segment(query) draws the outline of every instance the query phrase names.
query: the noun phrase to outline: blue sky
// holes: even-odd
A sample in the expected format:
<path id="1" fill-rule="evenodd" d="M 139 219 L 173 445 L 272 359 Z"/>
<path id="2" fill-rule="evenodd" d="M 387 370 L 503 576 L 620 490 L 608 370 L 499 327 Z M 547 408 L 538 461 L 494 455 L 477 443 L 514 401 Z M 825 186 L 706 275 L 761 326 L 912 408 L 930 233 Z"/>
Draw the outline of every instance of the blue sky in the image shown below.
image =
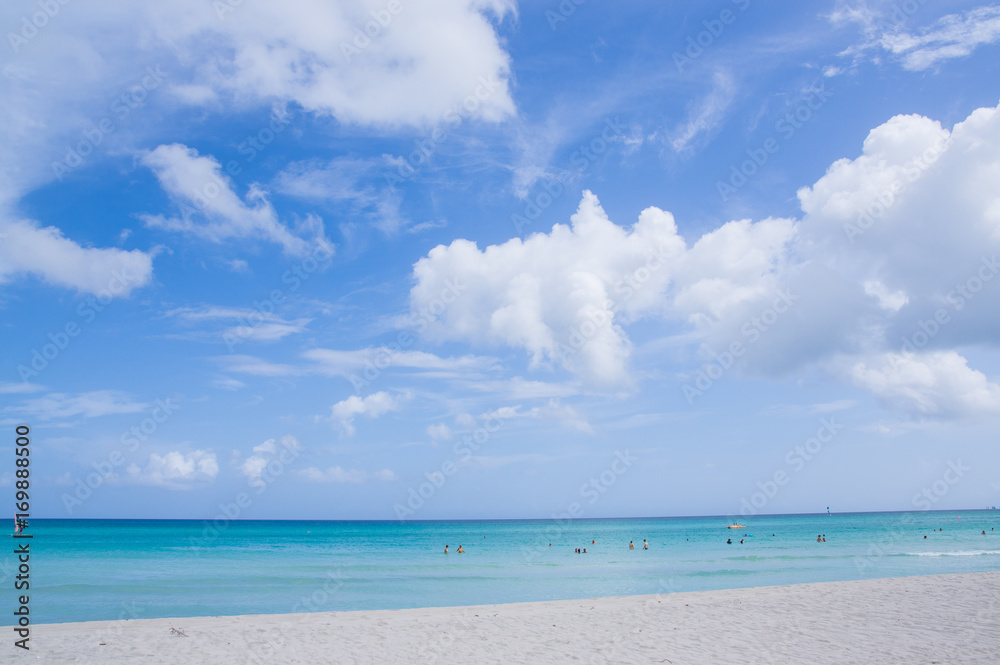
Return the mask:
<path id="1" fill-rule="evenodd" d="M 11 460 L 15 426 L 32 427 L 33 513 L 41 517 L 214 517 L 226 506 L 252 518 L 404 519 L 725 514 L 982 507 L 999 503 L 1000 340 L 1000 6 L 969 2 L 674 3 L 512 2 L 500 0 L 244 3 L 63 3 L 4 4 L 0 202 L 0 420 L 7 433 L 0 455 Z M 12 467 L 0 470 L 0 485 L 13 490 Z"/>

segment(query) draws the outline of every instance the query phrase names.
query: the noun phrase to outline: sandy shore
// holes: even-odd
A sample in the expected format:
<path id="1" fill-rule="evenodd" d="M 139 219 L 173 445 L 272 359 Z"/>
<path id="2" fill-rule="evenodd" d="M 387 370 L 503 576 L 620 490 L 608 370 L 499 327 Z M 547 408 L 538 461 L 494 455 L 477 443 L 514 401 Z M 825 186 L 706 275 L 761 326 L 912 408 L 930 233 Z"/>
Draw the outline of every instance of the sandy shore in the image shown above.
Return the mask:
<path id="1" fill-rule="evenodd" d="M 34 625 L 30 652 L 13 648 L 10 631 L 0 652 L 11 653 L 2 662 L 84 663 L 102 664 L 149 663 L 234 665 L 248 663 L 445 663 L 463 665 L 486 663 L 620 663 L 727 664 L 747 663 L 890 664 L 945 663 L 949 665 L 1000 663 L 1000 572 L 991 572 L 597 599 L 429 609 L 143 620 Z"/>

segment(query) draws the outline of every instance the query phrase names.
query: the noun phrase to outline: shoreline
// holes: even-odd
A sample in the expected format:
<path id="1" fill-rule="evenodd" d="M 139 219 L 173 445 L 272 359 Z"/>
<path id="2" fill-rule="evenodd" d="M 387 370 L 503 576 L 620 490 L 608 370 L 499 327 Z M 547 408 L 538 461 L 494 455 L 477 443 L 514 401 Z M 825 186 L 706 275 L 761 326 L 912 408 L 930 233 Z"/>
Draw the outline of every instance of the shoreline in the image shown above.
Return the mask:
<path id="1" fill-rule="evenodd" d="M 279 659 L 285 662 L 448 662 L 458 658 L 470 662 L 547 662 L 570 655 L 588 662 L 726 662 L 907 663 L 935 658 L 950 663 L 993 663 L 1000 648 L 1000 571 L 903 577 L 584 599 L 410 609 L 340 611 L 299 614 L 266 614 L 37 624 L 32 627 L 32 652 L 53 662 L 131 663 L 136 661 L 167 663 L 264 663 Z"/>

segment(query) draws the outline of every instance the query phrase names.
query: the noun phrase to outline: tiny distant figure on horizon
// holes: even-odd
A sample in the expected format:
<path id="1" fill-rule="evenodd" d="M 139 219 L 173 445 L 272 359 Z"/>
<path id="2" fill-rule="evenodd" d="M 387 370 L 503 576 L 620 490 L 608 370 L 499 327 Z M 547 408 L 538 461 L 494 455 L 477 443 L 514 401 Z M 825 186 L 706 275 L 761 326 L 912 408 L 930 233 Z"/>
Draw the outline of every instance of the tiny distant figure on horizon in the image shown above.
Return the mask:
<path id="1" fill-rule="evenodd" d="M 648 543 L 645 538 L 643 541 L 643 550 L 648 550 Z"/>
<path id="2" fill-rule="evenodd" d="M 633 541 L 630 540 L 629 547 L 630 550 L 634 550 L 634 545 Z"/>
<path id="3" fill-rule="evenodd" d="M 457 553 L 464 553 L 464 550 L 462 545 L 460 545 L 457 550 Z"/>
<path id="4" fill-rule="evenodd" d="M 731 538 L 728 538 L 726 542 L 728 543 L 726 544 L 732 544 L 732 542 Z"/>
<path id="5" fill-rule="evenodd" d="M 447 554 L 449 553 L 449 545 L 448 547 L 447 543 L 444 549 L 444 553 Z"/>
<path id="6" fill-rule="evenodd" d="M 923 539 L 927 539 L 927 536 L 925 535 L 924 534 Z"/>

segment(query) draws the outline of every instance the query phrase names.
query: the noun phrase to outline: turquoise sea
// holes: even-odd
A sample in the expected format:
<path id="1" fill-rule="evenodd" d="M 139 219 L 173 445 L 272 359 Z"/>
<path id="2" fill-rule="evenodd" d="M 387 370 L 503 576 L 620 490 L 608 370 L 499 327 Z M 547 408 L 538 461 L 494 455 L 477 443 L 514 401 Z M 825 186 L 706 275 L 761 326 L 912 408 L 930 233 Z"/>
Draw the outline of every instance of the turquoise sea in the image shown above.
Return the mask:
<path id="1" fill-rule="evenodd" d="M 118 619 L 450 606 L 702 590 L 883 577 L 1000 570 L 1000 511 L 972 511 L 759 516 L 740 519 L 746 529 L 727 529 L 731 517 L 613 519 L 389 522 L 347 521 L 268 521 L 32 520 L 30 602 L 33 623 Z M 0 587 L 9 607 L 14 607 L 14 556 L 0 557 Z M 12 625 L 11 612 L 4 611 L 3 625 Z"/>

